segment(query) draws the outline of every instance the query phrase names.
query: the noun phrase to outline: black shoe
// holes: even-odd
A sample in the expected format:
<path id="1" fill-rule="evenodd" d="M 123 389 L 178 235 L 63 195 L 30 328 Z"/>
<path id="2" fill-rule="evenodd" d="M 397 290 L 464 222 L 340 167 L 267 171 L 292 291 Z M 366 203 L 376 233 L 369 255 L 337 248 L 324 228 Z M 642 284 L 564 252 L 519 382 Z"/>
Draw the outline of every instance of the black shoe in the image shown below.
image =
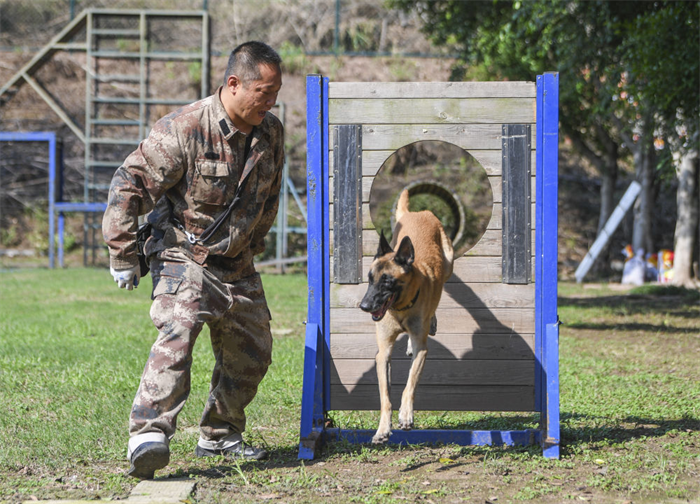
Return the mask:
<path id="1" fill-rule="evenodd" d="M 209 457 L 222 456 L 232 458 L 242 458 L 248 460 L 261 460 L 267 458 L 268 454 L 267 450 L 250 446 L 242 442 L 225 449 L 210 449 L 204 448 L 198 445 L 195 450 L 195 455 L 198 457 Z"/>
<path id="2" fill-rule="evenodd" d="M 155 471 L 168 465 L 169 461 L 169 448 L 166 443 L 158 442 L 147 442 L 138 446 L 131 456 L 131 466 L 127 473 L 128 476 L 132 476 L 141 479 L 153 479 Z"/>

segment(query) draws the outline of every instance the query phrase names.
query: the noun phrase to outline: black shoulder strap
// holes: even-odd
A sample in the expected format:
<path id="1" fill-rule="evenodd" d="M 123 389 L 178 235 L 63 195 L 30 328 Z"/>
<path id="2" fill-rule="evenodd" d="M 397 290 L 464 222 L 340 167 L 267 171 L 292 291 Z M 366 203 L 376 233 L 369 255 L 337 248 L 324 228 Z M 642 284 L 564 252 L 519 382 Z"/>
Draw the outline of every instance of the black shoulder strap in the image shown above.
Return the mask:
<path id="1" fill-rule="evenodd" d="M 244 170 L 241 175 L 241 180 L 238 186 L 234 197 L 229 207 L 217 217 L 213 223 L 204 230 L 199 239 L 202 243 L 208 240 L 219 228 L 223 222 L 227 220 L 234 206 L 240 199 L 240 194 L 248 179 L 248 174 Z M 253 135 L 255 131 L 255 126 L 252 131 L 247 135 L 244 149 L 243 166 L 245 167 L 250 151 L 252 143 Z"/>

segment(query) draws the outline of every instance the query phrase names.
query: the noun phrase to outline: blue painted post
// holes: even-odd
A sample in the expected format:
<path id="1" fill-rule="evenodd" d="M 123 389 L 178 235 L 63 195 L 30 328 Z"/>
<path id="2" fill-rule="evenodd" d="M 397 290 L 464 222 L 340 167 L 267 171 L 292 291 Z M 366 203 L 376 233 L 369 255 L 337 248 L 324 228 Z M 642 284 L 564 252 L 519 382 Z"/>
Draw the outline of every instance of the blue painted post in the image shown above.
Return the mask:
<path id="1" fill-rule="evenodd" d="M 558 206 L 558 109 L 559 77 L 557 73 L 548 73 L 537 77 L 537 187 L 536 206 L 537 210 L 536 289 L 536 333 L 537 337 L 536 348 L 539 373 L 536 386 L 538 393 L 537 401 L 542 420 L 542 443 L 544 456 L 548 458 L 559 458 L 560 452 L 559 371 L 559 324 L 557 312 Z"/>
<path id="2" fill-rule="evenodd" d="M 327 261 L 326 244 L 327 227 L 324 221 L 325 182 L 323 175 L 325 135 L 323 112 L 323 84 L 321 75 L 308 75 L 307 80 L 307 209 L 308 213 L 307 230 L 308 278 L 308 308 L 300 434 L 299 459 L 312 459 L 323 428 L 324 414 L 323 374 L 324 366 L 323 344 L 326 314 L 324 307 L 327 278 L 322 265 Z"/>

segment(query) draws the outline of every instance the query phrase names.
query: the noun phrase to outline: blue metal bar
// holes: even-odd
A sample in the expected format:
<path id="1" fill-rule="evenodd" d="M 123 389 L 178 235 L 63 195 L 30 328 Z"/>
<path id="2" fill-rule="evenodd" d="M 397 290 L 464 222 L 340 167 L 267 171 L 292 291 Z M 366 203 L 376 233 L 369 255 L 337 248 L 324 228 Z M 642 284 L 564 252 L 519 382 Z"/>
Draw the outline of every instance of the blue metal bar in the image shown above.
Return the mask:
<path id="1" fill-rule="evenodd" d="M 485 446 L 524 446 L 539 443 L 541 439 L 541 432 L 537 430 L 507 431 L 480 431 L 458 430 L 433 429 L 429 430 L 413 430 L 409 431 L 393 430 L 388 442 L 390 444 L 408 444 L 437 443 L 454 444 L 462 446 L 474 445 Z M 325 433 L 327 438 L 335 440 L 343 439 L 353 443 L 370 443 L 375 430 L 355 430 L 327 429 Z"/>
<path id="2" fill-rule="evenodd" d="M 54 208 L 56 201 L 56 182 L 57 172 L 56 149 L 56 136 L 54 132 L 0 132 L 0 141 L 31 142 L 48 142 L 49 156 L 49 165 L 48 169 L 49 175 L 48 187 L 49 205 L 49 267 L 54 269 L 55 263 L 55 217 Z"/>
<path id="3" fill-rule="evenodd" d="M 63 212 L 58 212 L 58 228 L 57 232 L 58 236 L 58 263 L 60 268 L 64 268 L 64 240 L 65 218 Z"/>
<path id="4" fill-rule="evenodd" d="M 323 404 L 322 383 L 323 377 L 319 375 L 323 368 L 323 362 L 319 367 L 319 355 L 323 350 L 318 344 L 322 340 L 325 314 L 324 305 L 324 297 L 326 279 L 323 268 L 326 245 L 324 229 L 324 202 L 323 151 L 324 141 L 322 76 L 310 74 L 307 78 L 307 209 L 308 213 L 307 232 L 307 251 L 309 264 L 308 273 L 308 308 L 300 433 L 299 458 L 310 459 L 314 457 L 315 445 L 319 437 L 318 427 L 323 428 Z"/>
<path id="5" fill-rule="evenodd" d="M 542 199 L 541 234 L 541 274 L 539 290 L 541 307 L 540 316 L 540 328 L 543 338 L 541 348 L 541 354 L 543 371 L 541 379 L 542 393 L 546 394 L 541 398 L 544 457 L 559 458 L 560 453 L 559 336 L 557 307 L 558 215 L 558 150 L 559 140 L 558 113 L 559 77 L 558 73 L 548 73 L 538 77 L 538 99 L 541 103 L 542 122 L 538 126 L 538 151 L 541 150 L 541 193 Z"/>

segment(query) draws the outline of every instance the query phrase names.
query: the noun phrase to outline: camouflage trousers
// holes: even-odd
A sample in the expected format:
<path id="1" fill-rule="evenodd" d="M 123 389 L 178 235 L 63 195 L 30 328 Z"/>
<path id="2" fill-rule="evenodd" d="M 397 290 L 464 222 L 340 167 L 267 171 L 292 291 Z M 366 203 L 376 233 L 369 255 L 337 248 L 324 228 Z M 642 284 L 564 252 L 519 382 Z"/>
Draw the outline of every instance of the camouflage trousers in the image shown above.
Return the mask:
<path id="1" fill-rule="evenodd" d="M 130 452 L 143 441 L 155 436 L 170 440 L 175 433 L 177 418 L 190 392 L 190 374 L 193 346 L 205 323 L 209 326 L 215 361 L 209 394 L 200 423 L 200 439 L 214 442 L 233 435 L 238 436 L 245 430 L 246 419 L 244 409 L 253 399 L 271 361 L 272 339 L 270 329 L 270 317 L 260 277 L 257 273 L 230 283 L 224 283 L 206 269 L 182 255 L 166 251 L 150 262 L 153 279 L 153 300 L 150 315 L 159 333 L 148 358 L 132 408 L 129 426 L 130 436 Z"/>

